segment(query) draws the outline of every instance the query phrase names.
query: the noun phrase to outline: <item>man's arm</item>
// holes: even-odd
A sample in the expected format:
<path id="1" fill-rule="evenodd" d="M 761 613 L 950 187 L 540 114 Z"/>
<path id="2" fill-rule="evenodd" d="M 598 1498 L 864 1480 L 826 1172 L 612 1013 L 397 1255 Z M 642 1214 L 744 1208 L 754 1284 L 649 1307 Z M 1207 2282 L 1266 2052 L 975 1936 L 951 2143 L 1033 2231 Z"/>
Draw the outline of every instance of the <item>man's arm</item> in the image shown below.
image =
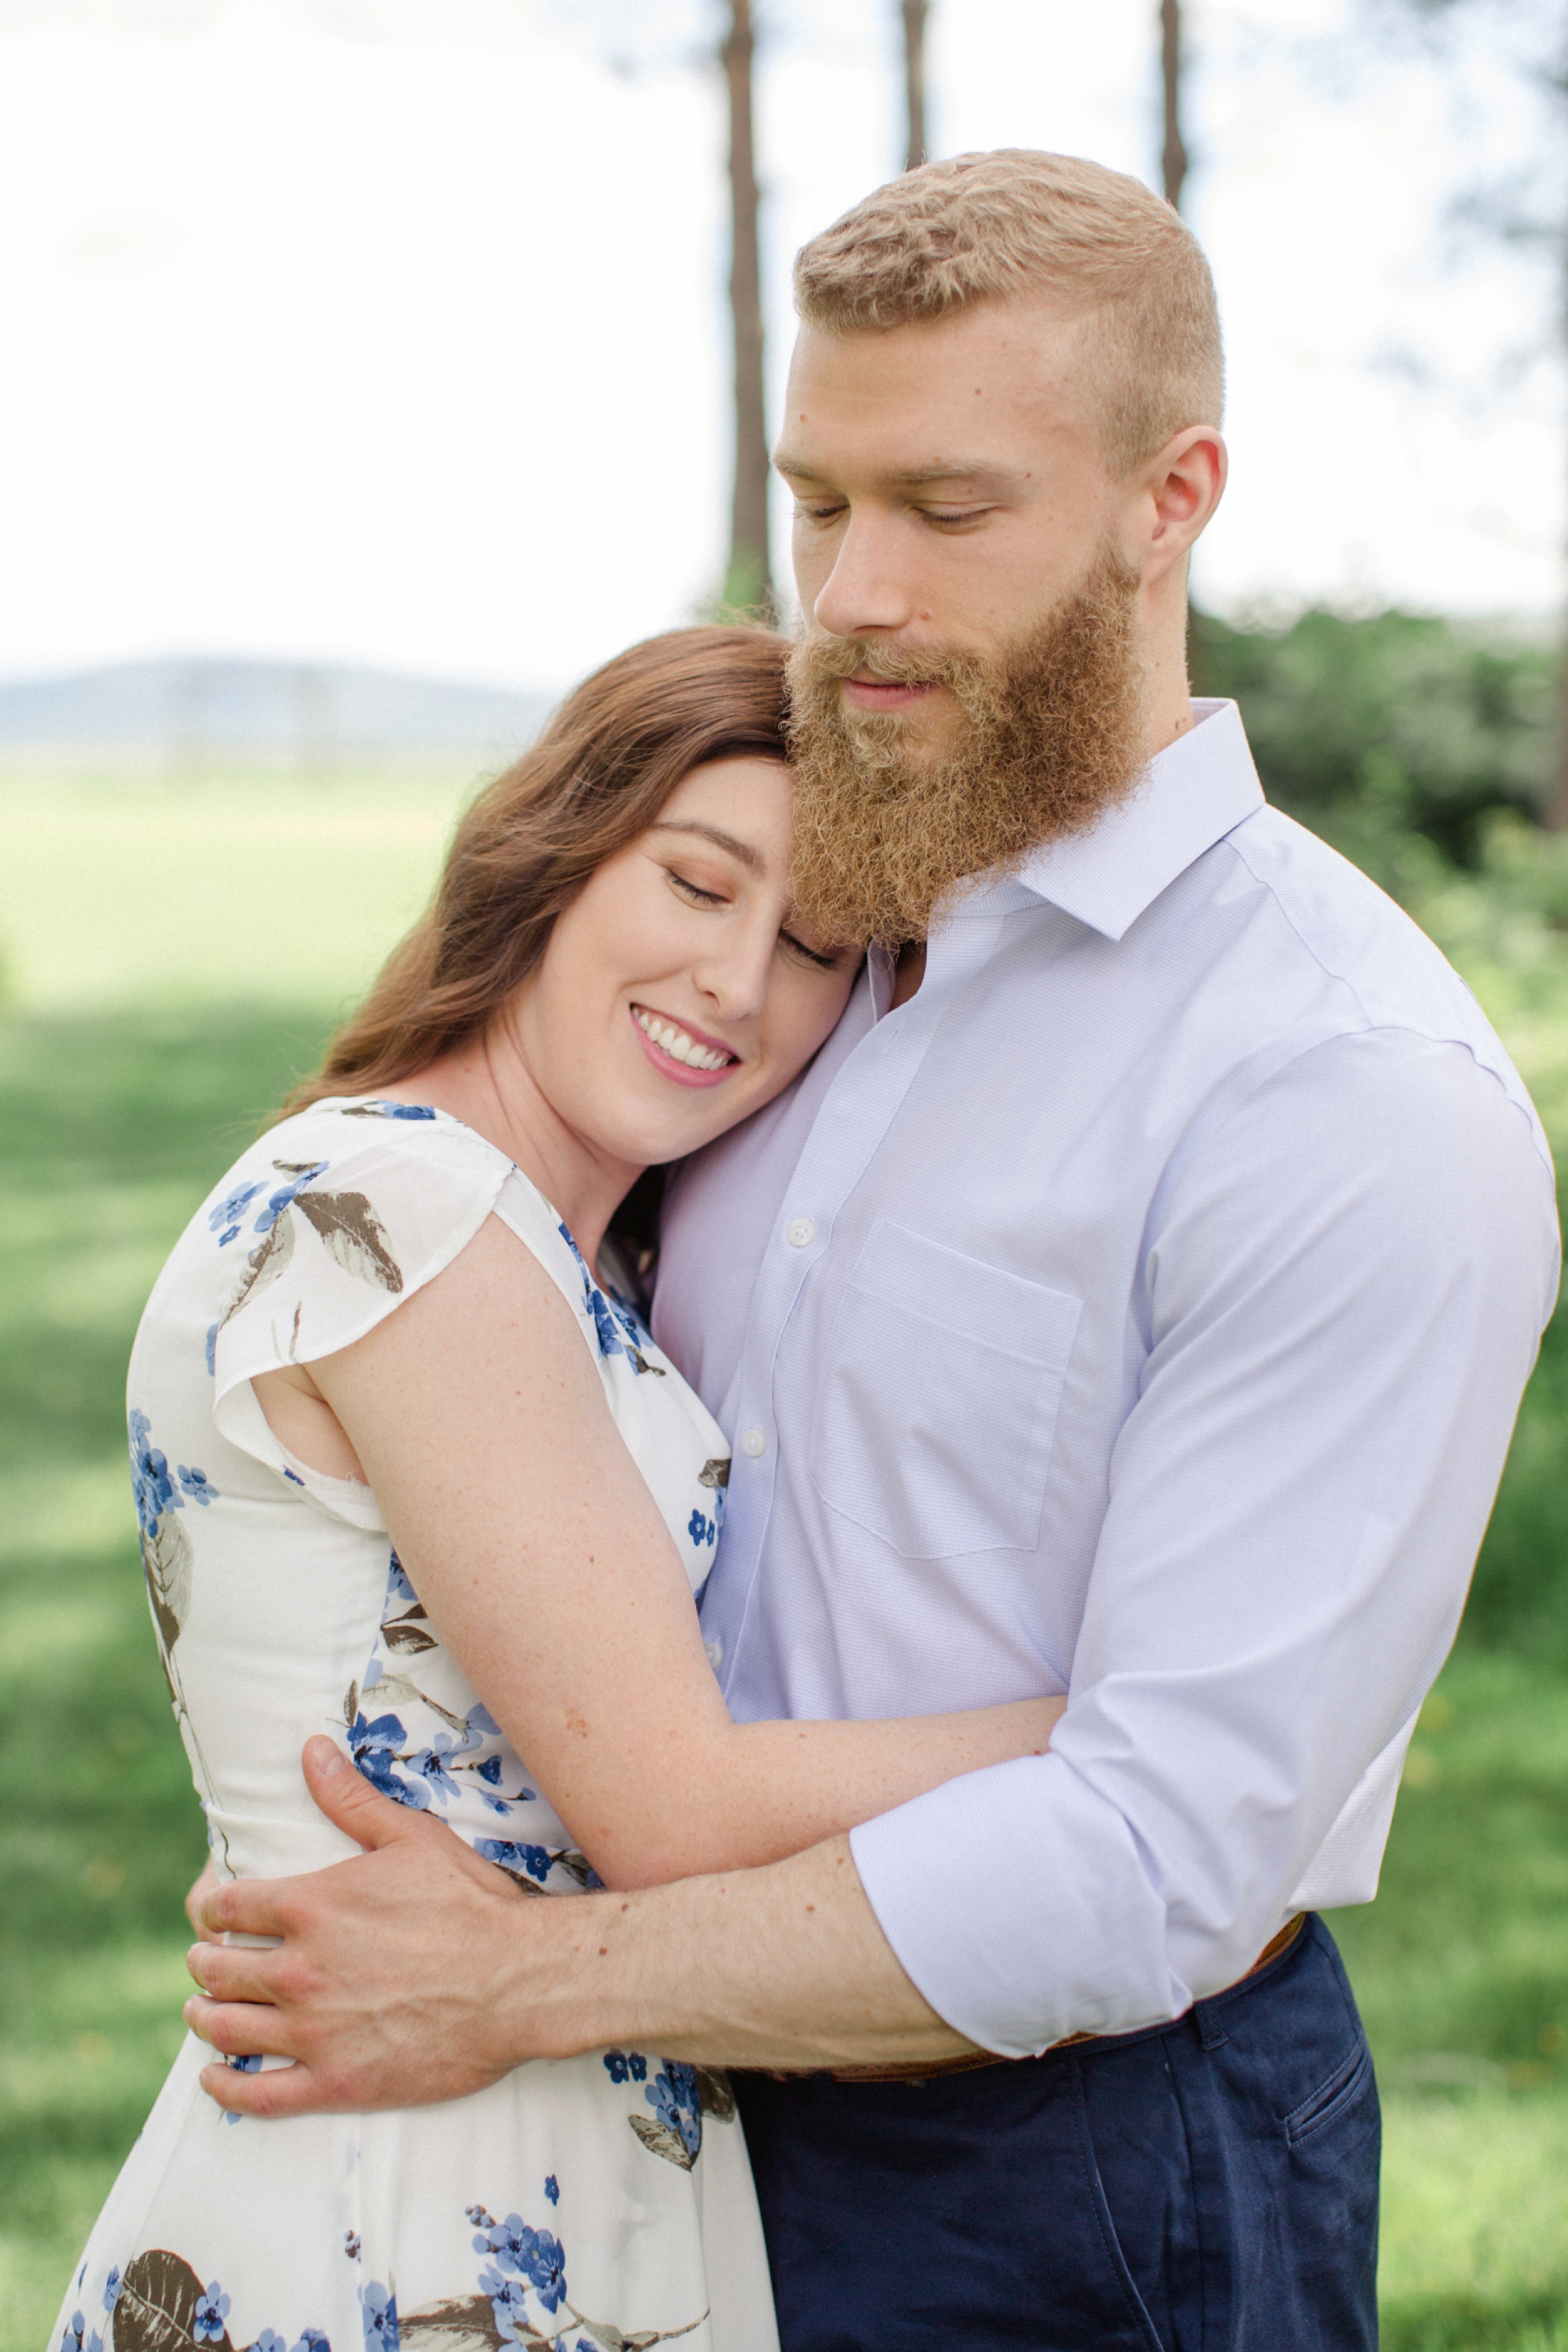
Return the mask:
<path id="1" fill-rule="evenodd" d="M 211 2095 L 230 2111 L 262 2116 L 433 2103 L 477 2092 L 523 2062 L 622 2043 L 710 2064 L 794 2067 L 942 2057 L 973 2048 L 929 2007 L 896 1959 L 866 1898 L 846 1838 L 836 1838 L 780 1864 L 639 1891 L 552 1899 L 526 1896 L 444 1827 L 379 1795 L 323 1737 L 305 1748 L 306 1779 L 324 1813 L 371 1851 L 311 1876 L 276 1882 L 235 1882 L 207 1893 L 199 1907 L 205 1929 L 284 1937 L 275 1949 L 197 1943 L 188 1964 L 210 1998 L 193 1996 L 185 2012 L 192 2028 L 226 2055 L 269 2053 L 295 2064 L 254 2074 L 215 2064 L 202 2077 Z"/>

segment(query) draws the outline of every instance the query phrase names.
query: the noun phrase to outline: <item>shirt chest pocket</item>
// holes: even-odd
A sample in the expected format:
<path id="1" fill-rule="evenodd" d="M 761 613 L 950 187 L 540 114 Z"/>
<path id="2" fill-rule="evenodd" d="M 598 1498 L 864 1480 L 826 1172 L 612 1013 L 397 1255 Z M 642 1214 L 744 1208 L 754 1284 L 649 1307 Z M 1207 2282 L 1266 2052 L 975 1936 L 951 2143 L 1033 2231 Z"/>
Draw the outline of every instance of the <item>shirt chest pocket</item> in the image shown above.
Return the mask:
<path id="1" fill-rule="evenodd" d="M 1058 1409 L 1082 1301 L 947 1247 L 881 1217 L 871 1228 L 834 1320 L 814 1423 L 809 1475 L 825 1502 L 910 1559 L 935 1559 L 999 1549 L 1032 1549 L 1037 1540 Z"/>

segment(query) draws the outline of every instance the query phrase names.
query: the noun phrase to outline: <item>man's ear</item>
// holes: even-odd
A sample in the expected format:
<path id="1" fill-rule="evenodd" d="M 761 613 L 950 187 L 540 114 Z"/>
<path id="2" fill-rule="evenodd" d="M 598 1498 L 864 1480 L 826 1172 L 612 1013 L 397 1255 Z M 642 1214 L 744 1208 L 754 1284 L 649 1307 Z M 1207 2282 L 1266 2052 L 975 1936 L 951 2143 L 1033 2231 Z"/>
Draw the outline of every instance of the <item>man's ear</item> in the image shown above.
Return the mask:
<path id="1" fill-rule="evenodd" d="M 1143 578 L 1148 586 L 1183 562 L 1210 520 L 1223 494 L 1227 473 L 1227 454 L 1223 438 L 1216 427 L 1199 425 L 1186 428 L 1173 437 L 1142 472 L 1139 504 L 1144 544 Z"/>

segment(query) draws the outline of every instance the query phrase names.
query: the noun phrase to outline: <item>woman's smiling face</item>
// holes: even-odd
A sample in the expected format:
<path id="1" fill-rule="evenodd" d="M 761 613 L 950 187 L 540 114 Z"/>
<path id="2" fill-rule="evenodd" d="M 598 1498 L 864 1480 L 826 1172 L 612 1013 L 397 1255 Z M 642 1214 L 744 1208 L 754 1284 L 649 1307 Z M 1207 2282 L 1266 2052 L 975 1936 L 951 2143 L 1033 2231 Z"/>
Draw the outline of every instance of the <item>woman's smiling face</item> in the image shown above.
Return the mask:
<path id="1" fill-rule="evenodd" d="M 552 1109 L 595 1153 L 638 1166 L 670 1160 L 694 1150 L 773 1097 L 797 1075 L 839 1020 L 859 964 L 855 950 L 828 951 L 790 919 L 791 786 L 788 769 L 774 761 L 743 757 L 697 767 L 677 786 L 653 826 L 600 866 L 555 923 L 543 959 L 507 1008 L 506 1024 Z"/>

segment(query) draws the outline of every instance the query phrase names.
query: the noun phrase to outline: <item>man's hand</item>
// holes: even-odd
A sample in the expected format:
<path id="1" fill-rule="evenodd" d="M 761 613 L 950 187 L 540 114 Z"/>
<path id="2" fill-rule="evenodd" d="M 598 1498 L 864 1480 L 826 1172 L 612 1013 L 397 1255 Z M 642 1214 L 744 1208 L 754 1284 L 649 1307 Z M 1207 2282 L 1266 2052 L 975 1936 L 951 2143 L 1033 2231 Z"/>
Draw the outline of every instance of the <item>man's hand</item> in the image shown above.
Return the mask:
<path id="1" fill-rule="evenodd" d="M 203 2070 L 203 2087 L 227 2110 L 257 2116 L 427 2104 L 479 2091 L 527 2056 L 565 2054 L 550 2049 L 521 2051 L 499 2040 L 493 2023 L 520 1949 L 558 1939 L 562 1974 L 569 1974 L 580 1936 L 572 1933 L 580 1902 L 531 1900 L 441 1824 L 378 1793 L 328 1738 L 314 1738 L 303 1750 L 306 1780 L 321 1811 L 365 1848 L 363 1855 L 307 1876 L 279 1881 L 237 1881 L 203 1891 L 195 1917 L 201 1940 L 187 1954 L 188 1969 L 204 1991 L 184 2005 L 191 2030 L 227 2056 L 267 2054 L 292 2059 L 293 2066 L 250 2074 L 216 2063 Z M 274 1948 L 222 1945 L 226 1931 L 285 1939 Z"/>
<path id="2" fill-rule="evenodd" d="M 214 1863 L 210 1856 L 184 1899 L 184 1909 L 193 1930 L 199 1937 L 222 1945 L 222 1936 L 204 1927 L 200 1915 L 200 1907 L 206 1895 L 216 1890 L 218 1882 Z"/>
<path id="3" fill-rule="evenodd" d="M 281 1938 L 275 1948 L 194 1945 L 186 1961 L 204 1993 L 185 2005 L 192 2029 L 228 2056 L 270 2054 L 293 2063 L 255 2074 L 213 2064 L 201 2076 L 207 2093 L 229 2111 L 262 2116 L 418 2105 L 466 2096 L 533 2058 L 562 2058 L 617 2042 L 711 2064 L 800 2068 L 944 2057 L 972 2049 L 920 1996 L 881 1934 L 843 1836 L 768 1866 L 638 1890 L 531 1900 L 430 1816 L 401 1808 L 373 1790 L 329 1739 L 316 1738 L 304 1748 L 305 1779 L 321 1811 L 368 1851 L 308 1877 L 226 1884 L 201 1902 L 202 1931 Z"/>

